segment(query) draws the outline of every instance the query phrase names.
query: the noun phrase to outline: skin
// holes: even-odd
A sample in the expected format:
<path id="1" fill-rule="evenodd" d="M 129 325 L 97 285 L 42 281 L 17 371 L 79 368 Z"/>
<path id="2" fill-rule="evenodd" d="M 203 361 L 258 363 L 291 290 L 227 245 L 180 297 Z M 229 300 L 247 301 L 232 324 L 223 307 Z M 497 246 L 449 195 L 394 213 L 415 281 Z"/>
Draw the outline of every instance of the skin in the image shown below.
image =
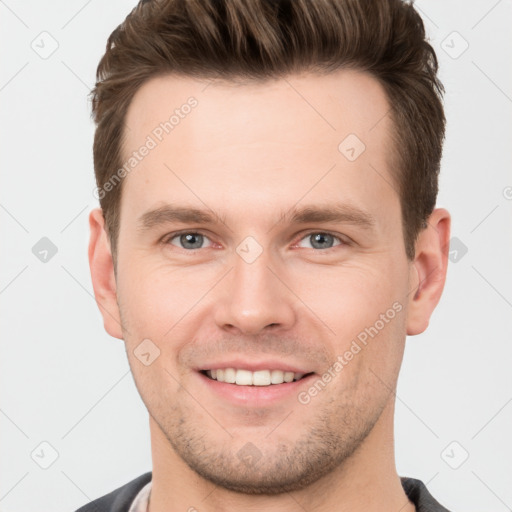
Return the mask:
<path id="1" fill-rule="evenodd" d="M 199 103 L 124 179 L 116 274 L 101 209 L 91 211 L 89 259 L 95 296 L 109 334 L 124 341 L 137 388 L 149 412 L 153 467 L 150 512 L 197 510 L 206 511 L 349 511 L 415 510 L 403 491 L 395 466 L 393 433 L 394 397 L 406 336 L 423 333 L 441 296 L 446 277 L 450 214 L 438 207 L 417 240 L 415 261 L 407 261 L 402 231 L 400 203 L 390 171 L 390 121 L 388 100 L 378 81 L 362 72 L 343 70 L 327 76 L 298 75 L 264 84 L 234 84 L 168 76 L 151 79 L 137 91 L 127 114 L 126 156 L 143 144 L 148 134 L 192 95 Z M 319 377 L 349 348 L 359 332 L 372 325 L 398 301 L 402 310 L 307 404 L 299 403 L 296 394 L 271 404 L 236 405 L 208 389 L 194 369 L 209 359 L 240 355 L 250 361 L 271 357 L 315 371 Z M 347 221 L 292 224 L 280 215 L 296 206 L 338 204 L 353 204 L 376 218 L 373 231 Z M 140 215 L 163 204 L 209 209 L 225 219 L 214 224 L 171 222 L 143 232 L 137 228 Z M 349 133 L 356 133 L 367 149 L 352 163 L 337 148 Z M 250 265 L 235 250 L 248 235 L 262 247 L 262 253 Z M 143 339 L 150 339 L 161 354 L 147 367 L 133 353 Z M 244 463 L 237 454 L 250 441 L 262 456 L 252 463 Z M 205 237 L 188 243 L 172 233 L 185 230 Z M 316 233 L 333 234 L 318 245 L 311 236 Z"/>

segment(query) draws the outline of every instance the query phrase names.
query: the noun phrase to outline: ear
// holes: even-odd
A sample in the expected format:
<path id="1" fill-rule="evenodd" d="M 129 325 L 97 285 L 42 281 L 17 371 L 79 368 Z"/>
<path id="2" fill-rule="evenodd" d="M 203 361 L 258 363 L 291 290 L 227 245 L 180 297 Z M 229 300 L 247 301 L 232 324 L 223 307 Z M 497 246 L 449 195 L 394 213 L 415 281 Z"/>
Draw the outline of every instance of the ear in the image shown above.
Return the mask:
<path id="1" fill-rule="evenodd" d="M 123 339 L 119 310 L 117 302 L 116 285 L 113 263 L 110 244 L 105 227 L 104 216 L 101 208 L 96 208 L 91 211 L 89 215 L 90 236 L 88 254 L 91 275 L 96 302 L 102 315 L 105 329 L 110 335 L 116 338 Z"/>
<path id="2" fill-rule="evenodd" d="M 448 260 L 451 218 L 447 209 L 439 208 L 434 210 L 428 220 L 427 228 L 420 232 L 416 244 L 416 253 L 414 261 L 410 265 L 409 283 L 410 282 L 407 319 L 407 335 L 416 335 L 425 331 L 429 324 L 430 317 L 441 297 L 446 278 Z"/>

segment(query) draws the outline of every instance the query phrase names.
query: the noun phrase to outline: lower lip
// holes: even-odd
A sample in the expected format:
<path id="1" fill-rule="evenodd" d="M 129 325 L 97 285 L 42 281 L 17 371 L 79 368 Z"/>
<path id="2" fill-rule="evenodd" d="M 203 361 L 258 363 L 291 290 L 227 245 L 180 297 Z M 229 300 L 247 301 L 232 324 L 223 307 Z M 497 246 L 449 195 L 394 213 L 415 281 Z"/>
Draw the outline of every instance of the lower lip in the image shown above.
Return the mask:
<path id="1" fill-rule="evenodd" d="M 278 401 L 294 396 L 296 397 L 301 389 L 308 386 L 310 381 L 315 375 L 314 373 L 299 380 L 281 384 L 274 384 L 263 386 L 246 385 L 244 386 L 222 382 L 212 379 L 201 373 L 197 372 L 200 378 L 211 391 L 225 399 L 240 405 L 259 406 L 266 406 Z"/>

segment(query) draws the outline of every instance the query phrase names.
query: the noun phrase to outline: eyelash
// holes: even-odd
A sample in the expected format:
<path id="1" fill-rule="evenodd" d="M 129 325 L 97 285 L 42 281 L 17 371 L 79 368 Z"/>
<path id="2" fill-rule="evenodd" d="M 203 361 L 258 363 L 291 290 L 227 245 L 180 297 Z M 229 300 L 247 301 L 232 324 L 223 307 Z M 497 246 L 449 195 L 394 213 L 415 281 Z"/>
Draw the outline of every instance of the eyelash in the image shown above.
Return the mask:
<path id="1" fill-rule="evenodd" d="M 321 252 L 325 253 L 335 249 L 341 246 L 346 246 L 351 245 L 349 241 L 344 239 L 332 232 L 326 231 L 311 230 L 311 231 L 305 233 L 293 244 L 295 245 L 301 241 L 305 238 L 313 234 L 320 234 L 327 235 L 331 236 L 340 242 L 340 244 L 326 249 L 320 249 L 310 248 L 316 252 Z M 181 231 L 172 233 L 162 239 L 162 244 L 167 245 L 173 245 L 169 242 L 180 235 L 188 234 L 201 235 L 209 239 L 209 236 L 200 230 L 196 231 L 184 230 L 186 231 Z M 203 248 L 189 249 L 183 249 L 185 248 L 174 246 L 177 248 L 188 253 L 194 252 L 202 249 Z"/>

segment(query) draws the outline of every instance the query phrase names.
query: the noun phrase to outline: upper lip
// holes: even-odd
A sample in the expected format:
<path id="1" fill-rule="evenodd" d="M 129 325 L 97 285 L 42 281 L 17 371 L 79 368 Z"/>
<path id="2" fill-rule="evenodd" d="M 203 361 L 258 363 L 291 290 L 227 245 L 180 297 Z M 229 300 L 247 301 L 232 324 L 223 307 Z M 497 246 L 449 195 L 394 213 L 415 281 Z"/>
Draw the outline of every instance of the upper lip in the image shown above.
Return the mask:
<path id="1" fill-rule="evenodd" d="M 242 369 L 254 372 L 260 370 L 280 370 L 284 372 L 290 372 L 306 374 L 307 373 L 312 373 L 312 370 L 300 365 L 296 365 L 277 360 L 270 360 L 250 361 L 239 359 L 230 359 L 228 360 L 218 361 L 206 363 L 197 368 L 197 371 L 223 369 L 227 368 Z"/>

